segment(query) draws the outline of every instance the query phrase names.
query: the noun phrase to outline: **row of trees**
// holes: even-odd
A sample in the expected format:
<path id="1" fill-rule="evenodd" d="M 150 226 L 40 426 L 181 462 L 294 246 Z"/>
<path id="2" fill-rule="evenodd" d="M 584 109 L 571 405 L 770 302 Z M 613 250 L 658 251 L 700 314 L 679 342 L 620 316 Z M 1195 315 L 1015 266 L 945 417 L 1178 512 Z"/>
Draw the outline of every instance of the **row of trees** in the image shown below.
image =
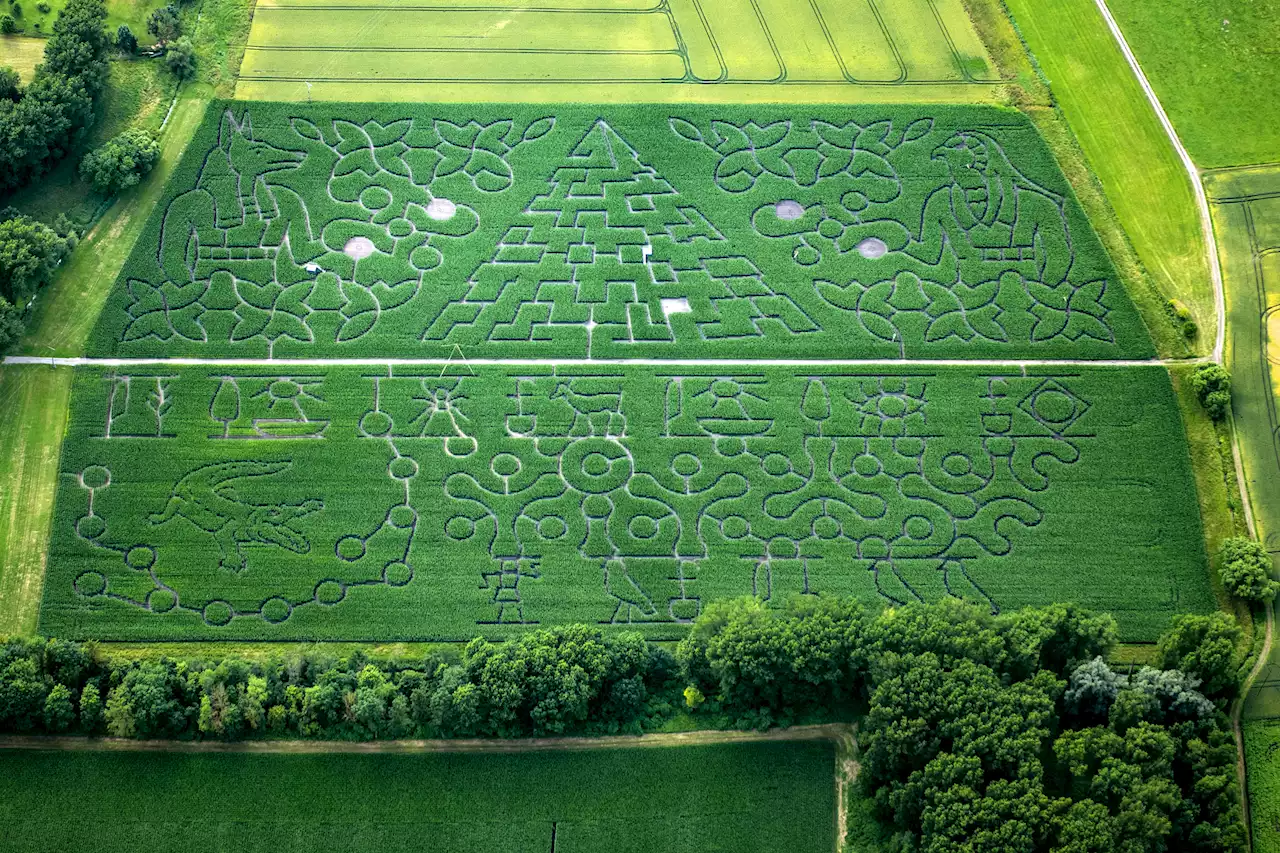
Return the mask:
<path id="1" fill-rule="evenodd" d="M 1115 621 L 1064 604 L 996 616 L 957 601 L 873 611 L 847 598 L 804 598 L 776 611 L 753 599 L 711 603 L 673 654 L 632 634 L 607 635 L 598 627 L 572 626 L 534 632 L 501 644 L 475 639 L 459 655 L 373 661 L 359 653 L 338 660 L 311 655 L 267 662 L 242 660 L 104 660 L 91 645 L 39 639 L 11 640 L 0 649 L 0 731 L 70 732 L 144 738 L 318 737 L 351 739 L 637 732 L 657 726 L 683 706 L 705 726 L 770 726 L 794 722 L 859 718 L 862 778 L 894 851 L 1053 851 L 1057 853 L 1242 850 L 1243 840 L 1226 703 L 1237 691 L 1239 627 L 1225 614 L 1180 617 L 1158 645 L 1158 666 L 1116 671 L 1104 661 L 1116 638 Z"/>
<path id="2" fill-rule="evenodd" d="M 75 150 L 95 121 L 108 75 L 108 40 L 103 28 L 107 13 L 103 0 L 70 0 L 53 26 L 53 34 L 45 46 L 44 60 L 31 83 L 23 89 L 13 85 L 11 80 L 4 86 L 5 96 L 0 99 L 0 191 L 12 190 L 25 185 L 44 174 L 54 165 Z"/>

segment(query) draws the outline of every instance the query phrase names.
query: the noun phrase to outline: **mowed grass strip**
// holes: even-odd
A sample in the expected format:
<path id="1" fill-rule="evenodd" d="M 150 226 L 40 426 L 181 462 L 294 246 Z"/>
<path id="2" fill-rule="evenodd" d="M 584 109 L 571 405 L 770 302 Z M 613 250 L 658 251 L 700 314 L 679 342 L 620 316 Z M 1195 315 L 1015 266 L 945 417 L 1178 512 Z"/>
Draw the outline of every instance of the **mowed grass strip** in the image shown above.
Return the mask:
<path id="1" fill-rule="evenodd" d="M 241 80 L 297 80 L 298 84 L 331 81 L 481 81 L 494 80 L 496 66 L 509 69 L 511 82 L 551 79 L 594 81 L 609 77 L 620 79 L 657 82 L 667 79 L 680 79 L 684 74 L 684 63 L 676 53 L 630 54 L 599 53 L 594 54 L 546 52 L 514 55 L 441 51 L 390 50 L 326 51 L 264 49 L 251 47 L 246 49 Z"/>
<path id="2" fill-rule="evenodd" d="M 5 823 L 0 850 L 27 853 L 98 853 L 200 850 L 274 853 L 323 849 L 356 853 L 527 853 L 691 853 L 695 851 L 829 853 L 835 841 L 834 756 L 830 743 L 796 743 L 497 754 L 291 754 L 0 751 L 0 817 Z"/>
<path id="3" fill-rule="evenodd" d="M 1057 100 L 1140 259 L 1165 295 L 1188 305 L 1201 331 L 1201 341 L 1211 341 L 1215 322 L 1214 299 L 1204 243 L 1190 181 L 1139 85 L 1092 0 L 1008 0 L 1008 6 L 1028 45 L 1050 81 Z"/>
<path id="4" fill-rule="evenodd" d="M 45 571 L 45 557 L 57 478 L 58 458 L 67 417 L 72 370 L 38 366 L 0 366 L 0 634 L 24 635 L 34 632 Z"/>
<path id="5" fill-rule="evenodd" d="M 1280 853 L 1280 720 L 1256 720 L 1243 723 L 1248 783 L 1253 850 L 1257 853 Z"/>
<path id="6" fill-rule="evenodd" d="M 443 11 L 334 9 L 268 7 L 256 10 L 250 47 L 293 47 L 315 52 L 372 49 L 446 49 L 460 51 L 535 51 L 541 49 L 564 51 L 619 51 L 674 50 L 677 45 L 666 15 L 650 12 L 604 12 L 488 11 L 455 10 Z"/>
<path id="7" fill-rule="evenodd" d="M 974 369 L 859 371 L 765 367 L 719 371 L 682 366 L 676 371 L 653 368 L 476 368 L 476 375 L 441 376 L 441 368 L 280 371 L 208 368 L 79 371 L 70 436 L 64 452 L 41 630 L 57 636 L 119 640 L 466 640 L 477 634 L 506 637 L 536 624 L 601 623 L 671 639 L 710 601 L 753 594 L 779 605 L 794 594 L 856 595 L 872 605 L 959 596 L 994 609 L 1068 600 L 1116 614 L 1126 641 L 1152 641 L 1174 613 L 1213 609 L 1185 440 L 1167 375 L 1159 368 L 1097 369 L 1042 375 Z"/>

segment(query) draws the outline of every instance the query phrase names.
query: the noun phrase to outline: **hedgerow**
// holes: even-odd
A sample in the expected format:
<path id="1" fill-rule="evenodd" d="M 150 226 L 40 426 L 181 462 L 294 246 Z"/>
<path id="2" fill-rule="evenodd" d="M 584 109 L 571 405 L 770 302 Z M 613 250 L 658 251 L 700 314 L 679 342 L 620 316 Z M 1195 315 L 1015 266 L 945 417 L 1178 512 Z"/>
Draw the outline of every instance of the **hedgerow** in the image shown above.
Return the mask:
<path id="1" fill-rule="evenodd" d="M 1127 640 L 1153 640 L 1173 612 L 1213 610 L 1190 475 L 1167 375 L 1155 367 L 1058 372 L 951 368 L 862 371 L 831 368 L 487 366 L 474 368 L 261 369 L 221 366 L 78 370 L 64 446 L 40 630 L 58 636 L 110 639 L 253 639 L 450 640 L 510 636 L 534 626 L 580 622 L 637 628 L 650 637 L 679 638 L 708 602 L 749 594 L 777 604 L 793 594 L 838 593 L 885 605 L 959 597 L 994 611 L 1050 601 L 1075 601 L 1117 613 Z"/>
<path id="2" fill-rule="evenodd" d="M 955 600 L 872 611 L 848 599 L 794 597 L 780 610 L 755 598 L 709 606 L 673 656 L 634 634 L 608 637 L 598 625 L 539 630 L 501 645 L 475 639 L 460 655 L 372 661 L 359 652 L 338 661 L 312 655 L 280 660 L 107 660 L 84 647 L 55 640 L 12 640 L 0 649 L 0 730 L 101 733 L 140 738 L 322 737 L 352 739 L 641 731 L 659 725 L 673 714 L 683 685 L 689 713 L 703 726 L 769 726 L 803 720 L 858 719 L 859 779 L 899 850 L 1124 850 L 1237 851 L 1245 848 L 1226 699 L 1201 693 L 1201 679 L 1230 675 L 1233 660 L 1195 675 L 1176 669 L 1115 672 L 1103 661 L 1118 635 L 1114 619 L 1062 604 L 999 615 Z M 1205 664 L 1214 657 L 1190 648 L 1186 633 L 1160 641 Z"/>
<path id="3" fill-rule="evenodd" d="M 488 357 L 1008 356 L 1094 358 L 1152 355 L 1151 344 L 1107 257 L 1036 130 L 1021 113 L 992 107 L 560 106 L 554 113 L 532 105 L 320 105 L 218 102 L 210 109 L 116 284 L 91 343 L 92 354 L 290 356 L 378 354 L 444 356 L 460 351 Z"/>

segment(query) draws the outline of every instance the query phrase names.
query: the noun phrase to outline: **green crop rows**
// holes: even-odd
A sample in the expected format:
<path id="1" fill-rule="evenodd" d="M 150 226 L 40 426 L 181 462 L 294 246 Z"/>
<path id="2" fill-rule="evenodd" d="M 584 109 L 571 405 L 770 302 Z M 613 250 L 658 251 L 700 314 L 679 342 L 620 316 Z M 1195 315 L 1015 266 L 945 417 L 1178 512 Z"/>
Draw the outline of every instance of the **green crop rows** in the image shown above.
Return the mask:
<path id="1" fill-rule="evenodd" d="M 83 848 L 87 837 L 101 853 L 142 849 L 242 851 L 249 853 L 330 849 L 384 853 L 599 853 L 690 853 L 704 851 L 823 853 L 832 849 L 835 835 L 832 745 L 825 743 L 766 743 L 511 754 L 331 754 L 323 755 L 185 754 L 180 752 L 8 751 L 0 755 L 1 852 L 54 853 Z"/>
<path id="2" fill-rule="evenodd" d="M 91 355 L 300 357 L 361 355 L 509 357 L 978 357 L 1106 358 L 1151 356 L 1151 345 L 1102 248 L 1032 125 L 1016 111 L 985 107 L 809 108 L 673 106 L 333 106 L 224 103 L 211 109 L 113 290 L 90 345 Z"/>
<path id="3" fill-rule="evenodd" d="M 478 634 L 501 637 L 528 625 L 582 622 L 638 627 L 651 637 L 676 637 L 709 599 L 754 594 L 777 603 L 794 594 L 832 592 L 887 603 L 938 599 L 950 593 L 993 608 L 1070 600 L 1118 614 L 1126 640 L 1151 640 L 1173 612 L 1211 610 L 1192 480 L 1167 375 L 1159 368 L 1103 368 L 1050 372 L 965 368 L 903 369 L 878 372 L 770 367 L 493 367 L 444 376 L 435 368 L 250 369 L 221 366 L 79 370 L 62 464 L 40 631 L 58 636 L 121 639 L 467 639 Z"/>

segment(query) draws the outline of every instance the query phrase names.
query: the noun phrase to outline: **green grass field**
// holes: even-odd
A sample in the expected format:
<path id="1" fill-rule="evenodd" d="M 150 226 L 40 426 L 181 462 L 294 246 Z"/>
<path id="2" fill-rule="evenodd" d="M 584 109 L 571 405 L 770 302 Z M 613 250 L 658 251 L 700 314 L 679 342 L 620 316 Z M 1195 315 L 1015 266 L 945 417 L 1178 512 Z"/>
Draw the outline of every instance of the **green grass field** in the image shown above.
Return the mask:
<path id="1" fill-rule="evenodd" d="M 1280 399 L 1280 166 L 1248 169 L 1229 169 L 1205 174 L 1205 186 L 1211 200 L 1222 260 L 1228 313 L 1227 363 L 1233 374 L 1233 408 L 1240 439 L 1247 485 L 1267 549 L 1280 554 L 1280 416 L 1276 415 Z"/>
<path id="2" fill-rule="evenodd" d="M 0 751 L 0 851 L 31 853 L 206 850 L 211 853 L 309 851 L 319 850 L 436 853 L 672 853 L 829 852 L 835 843 L 834 754 L 828 743 L 776 743 L 502 754 L 291 754 Z"/>
<path id="3" fill-rule="evenodd" d="M 1280 64 L 1276 55 L 1276 43 L 1280 36 L 1280 11 L 1274 3 L 1260 3 L 1249 0 L 1176 0 L 1156 6 L 1143 0 L 1110 0 L 1109 6 L 1194 161 L 1201 169 L 1280 161 L 1280 103 L 1264 94 L 1280 91 Z"/>
<path id="4" fill-rule="evenodd" d="M 32 38 L 12 36 L 0 36 L 0 67 L 7 66 L 16 71 L 24 84 L 30 82 L 33 76 L 35 67 L 42 62 L 45 43 L 43 39 Z"/>
<path id="5" fill-rule="evenodd" d="M 658 107 L 613 108 L 498 106 L 473 107 L 244 105 L 219 103 L 198 132 L 113 290 L 88 349 L 93 355 L 294 357 L 364 355 L 506 357 L 1150 357 L 1152 346 L 1104 251 L 1034 128 L 1015 111 L 984 107 L 827 109 Z"/>
<path id="6" fill-rule="evenodd" d="M 1189 307 L 1201 331 L 1201 351 L 1212 347 L 1215 311 L 1207 257 L 1190 181 L 1141 89 L 1092 0 L 1006 0 L 1026 42 L 1051 83 L 1056 98 L 1141 261 L 1167 298 L 1179 299 Z"/>
<path id="7" fill-rule="evenodd" d="M 219 367 L 78 371 L 64 452 L 40 631 L 72 639 L 465 640 L 476 634 L 502 637 L 527 625 L 584 622 L 634 626 L 654 638 L 676 637 L 707 600 L 753 594 L 780 603 L 793 594 L 831 592 L 888 603 L 958 596 L 995 608 L 1066 600 L 1116 613 L 1128 641 L 1152 641 L 1173 613 L 1213 609 L 1183 430 L 1165 373 L 1157 367 L 1047 373 L 951 368 L 878 372 L 744 365 L 718 370 L 681 364 L 670 367 L 483 367 L 443 376 L 440 367 L 265 370 Z"/>
<path id="8" fill-rule="evenodd" d="M 1248 784 L 1251 806 L 1252 840 L 1254 853 L 1280 853 L 1280 720 L 1259 720 L 1244 722 L 1244 735 L 1248 772 Z"/>
<path id="9" fill-rule="evenodd" d="M 960 0 L 863 0 L 842 6 L 827 0 L 678 0 L 657 6 L 644 0 L 460 3 L 394 8 L 374 2 L 337 3 L 311 0 L 263 0 L 257 4 L 237 94 L 242 99 L 305 100 L 510 100 L 514 83 L 534 100 L 614 100 L 603 93 L 612 90 L 628 101 L 684 99 L 694 91 L 723 102 L 848 99 L 854 89 L 908 92 L 926 88 L 962 101 L 992 98 L 999 80 Z"/>
<path id="10" fill-rule="evenodd" d="M 0 533 L 0 636 L 33 634 L 44 580 L 46 547 L 49 535 L 57 479 L 58 457 L 68 411 L 72 374 L 70 370 L 45 367 L 0 367 Z"/>
<path id="11" fill-rule="evenodd" d="M 48 36 L 52 34 L 54 22 L 66 4 L 66 0 L 43 0 L 49 11 L 41 11 L 36 0 L 17 0 L 16 4 L 21 10 L 20 14 L 14 14 L 15 0 L 0 0 L 0 13 L 13 15 L 19 28 L 28 36 Z M 106 29 L 113 34 L 120 25 L 128 25 L 142 44 L 150 44 L 146 28 L 147 19 L 152 10 L 164 4 L 159 0 L 105 0 L 107 12 Z M 0 47 L 0 65 L 5 64 L 3 47 Z"/>

